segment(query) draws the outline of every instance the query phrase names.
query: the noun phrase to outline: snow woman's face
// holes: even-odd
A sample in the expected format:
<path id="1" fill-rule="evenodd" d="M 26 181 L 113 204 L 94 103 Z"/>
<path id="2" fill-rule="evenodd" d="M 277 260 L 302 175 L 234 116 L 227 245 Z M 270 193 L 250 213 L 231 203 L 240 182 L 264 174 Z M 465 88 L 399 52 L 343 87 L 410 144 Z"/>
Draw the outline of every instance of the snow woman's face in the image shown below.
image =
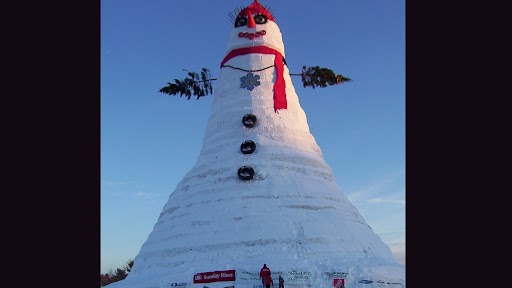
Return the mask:
<path id="1" fill-rule="evenodd" d="M 282 39 L 282 35 L 279 28 L 275 22 L 271 14 L 267 10 L 253 4 L 239 12 L 234 22 L 234 26 L 230 33 L 230 36 L 228 44 L 228 52 L 234 49 L 257 46 L 266 46 L 274 49 L 280 52 L 284 56 L 284 45 Z"/>

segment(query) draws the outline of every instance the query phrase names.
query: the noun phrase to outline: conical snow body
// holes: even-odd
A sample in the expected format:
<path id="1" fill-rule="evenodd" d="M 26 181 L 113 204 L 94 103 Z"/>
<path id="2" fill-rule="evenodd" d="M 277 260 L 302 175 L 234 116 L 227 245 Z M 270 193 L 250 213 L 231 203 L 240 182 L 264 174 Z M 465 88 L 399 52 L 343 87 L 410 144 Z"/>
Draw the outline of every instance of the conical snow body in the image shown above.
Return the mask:
<path id="1" fill-rule="evenodd" d="M 111 288 L 120 287 L 141 288 L 168 287 L 172 284 L 187 283 L 188 287 L 255 287 L 261 283 L 250 273 L 258 273 L 264 262 L 274 271 L 274 281 L 278 282 L 276 272 L 288 277 L 290 271 L 307 271 L 308 280 L 300 280 L 292 287 L 332 287 L 332 280 L 326 280 L 326 272 L 347 272 L 345 285 L 361 285 L 356 280 L 384 273 L 383 277 L 405 279 L 404 267 L 398 264 L 390 250 L 370 227 L 342 192 L 328 164 L 324 161 L 321 151 L 309 129 L 306 116 L 300 104 L 286 65 L 282 76 L 285 82 L 286 108 L 275 110 L 274 85 L 277 79 L 276 54 L 248 53 L 226 59 L 215 84 L 211 114 L 208 120 L 202 148 L 195 165 L 184 177 L 171 194 L 147 240 L 134 260 L 134 265 L 127 279 L 112 284 Z M 249 47 L 264 46 L 276 50 L 284 57 L 284 46 L 280 29 L 273 20 L 252 28 L 246 26 L 236 27 L 231 31 L 226 57 L 232 51 Z M 236 270 L 236 282 L 216 282 L 205 284 L 193 284 L 195 273 L 224 270 Z M 254 177 L 249 180 L 240 180 L 238 170 L 242 165 L 254 168 Z M 251 139 L 255 144 L 254 153 L 242 154 L 241 143 Z M 256 116 L 256 126 L 245 127 L 242 120 L 247 113 Z M 259 31 L 259 36 L 252 39 L 243 36 L 245 32 L 255 35 Z"/>

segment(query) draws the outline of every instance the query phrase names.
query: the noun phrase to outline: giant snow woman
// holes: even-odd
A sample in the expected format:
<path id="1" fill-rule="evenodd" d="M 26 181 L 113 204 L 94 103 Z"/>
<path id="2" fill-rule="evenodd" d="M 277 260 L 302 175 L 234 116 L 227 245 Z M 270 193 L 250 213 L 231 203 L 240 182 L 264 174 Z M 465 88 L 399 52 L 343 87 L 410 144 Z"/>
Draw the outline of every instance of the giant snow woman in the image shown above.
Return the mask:
<path id="1" fill-rule="evenodd" d="M 251 5 L 235 12 L 227 50 L 220 64 L 221 68 L 214 87 L 212 108 L 205 133 L 202 148 L 195 165 L 182 179 L 171 194 L 149 236 L 134 259 L 134 265 L 126 279 L 109 285 L 109 287 L 143 288 L 172 287 L 262 287 L 258 274 L 264 262 L 271 270 L 276 286 L 279 274 L 285 279 L 285 287 L 358 287 L 405 287 L 405 267 L 396 261 L 389 248 L 376 234 L 342 192 L 315 139 L 310 132 L 305 113 L 301 107 L 288 70 L 282 35 L 274 18 L 268 9 L 255 0 Z"/>

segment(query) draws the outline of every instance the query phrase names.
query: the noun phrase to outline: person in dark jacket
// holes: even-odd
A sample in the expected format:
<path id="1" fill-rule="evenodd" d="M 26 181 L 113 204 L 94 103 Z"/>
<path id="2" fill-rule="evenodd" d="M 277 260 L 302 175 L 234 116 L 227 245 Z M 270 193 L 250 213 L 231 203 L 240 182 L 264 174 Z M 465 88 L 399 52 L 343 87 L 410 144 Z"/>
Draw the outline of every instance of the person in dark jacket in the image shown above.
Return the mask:
<path id="1" fill-rule="evenodd" d="M 272 286 L 274 285 L 273 280 L 271 276 L 271 272 L 268 272 L 268 273 L 264 279 L 265 279 L 265 286 L 266 288 L 270 288 L 271 284 Z"/>
<path id="2" fill-rule="evenodd" d="M 260 278 L 262 281 L 263 287 L 265 284 L 265 277 L 271 272 L 269 268 L 265 265 L 267 264 L 263 264 L 263 266 L 260 271 L 260 275 L 259 273 Z"/>
<path id="3" fill-rule="evenodd" d="M 280 274 L 278 279 L 279 281 L 279 288 L 284 288 L 284 280 Z"/>

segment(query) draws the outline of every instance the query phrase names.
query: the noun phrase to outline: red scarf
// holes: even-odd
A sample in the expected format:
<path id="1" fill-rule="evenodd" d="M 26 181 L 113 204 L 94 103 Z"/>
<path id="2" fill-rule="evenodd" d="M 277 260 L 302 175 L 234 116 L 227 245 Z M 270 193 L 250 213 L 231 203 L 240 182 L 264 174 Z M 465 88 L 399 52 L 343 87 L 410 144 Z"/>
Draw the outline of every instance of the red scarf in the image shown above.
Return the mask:
<path id="1" fill-rule="evenodd" d="M 221 69 L 228 60 L 234 57 L 253 53 L 270 54 L 275 55 L 274 65 L 275 65 L 277 75 L 276 76 L 276 80 L 274 84 L 274 110 L 276 111 L 280 109 L 287 109 L 287 105 L 285 89 L 286 87 L 283 75 L 284 69 L 283 57 L 280 52 L 274 49 L 264 46 L 255 46 L 251 47 L 235 49 L 229 52 L 226 56 L 221 63 Z"/>

